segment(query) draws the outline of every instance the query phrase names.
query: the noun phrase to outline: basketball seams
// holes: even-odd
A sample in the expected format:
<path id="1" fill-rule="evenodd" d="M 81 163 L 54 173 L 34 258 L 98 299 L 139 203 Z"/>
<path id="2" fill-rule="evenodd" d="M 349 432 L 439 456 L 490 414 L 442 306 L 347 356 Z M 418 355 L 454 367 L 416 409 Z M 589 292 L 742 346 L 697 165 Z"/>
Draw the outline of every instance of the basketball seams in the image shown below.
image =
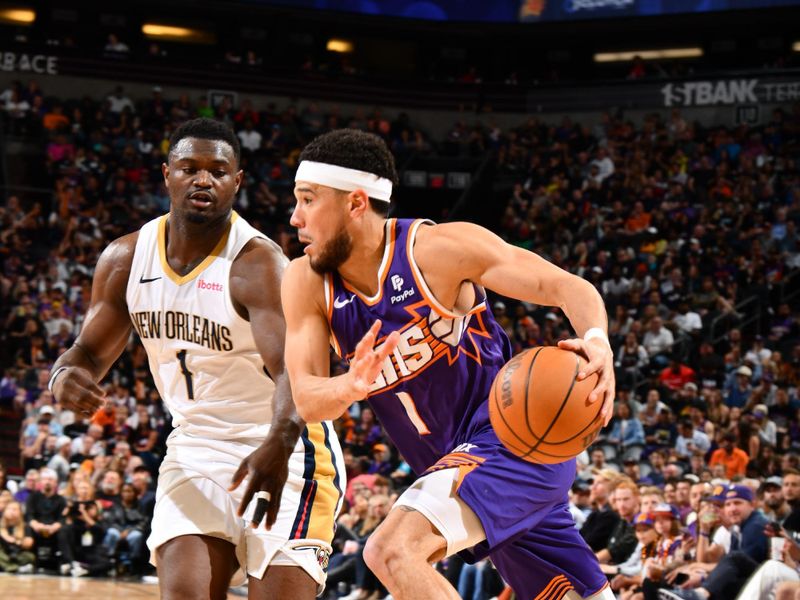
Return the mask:
<path id="1" fill-rule="evenodd" d="M 575 361 L 571 382 L 561 403 L 548 401 L 548 410 L 544 411 L 542 406 L 528 406 L 534 396 L 545 394 L 552 398 L 558 398 L 558 388 L 565 371 L 569 372 L 569 361 L 557 355 L 567 352 L 553 347 L 539 347 L 525 351 L 508 362 L 496 376 L 488 400 L 492 424 L 503 446 L 516 457 L 533 463 L 552 464 L 563 462 L 572 458 L 584 449 L 582 437 L 590 430 L 597 431 L 602 424 L 599 420 L 602 414 L 603 402 L 598 403 L 595 413 L 585 426 L 575 433 L 576 417 L 584 415 L 592 409 L 584 398 L 579 404 L 578 399 L 589 394 L 594 386 L 591 379 L 576 381 L 583 360 L 580 355 L 574 354 Z M 541 425 L 543 411 L 554 415 L 541 437 L 533 430 L 533 424 Z M 548 434 L 562 431 L 567 434 L 574 433 L 568 438 L 557 441 L 547 440 Z M 507 407 L 502 403 L 506 387 L 512 395 L 513 405 Z M 531 383 L 536 363 L 545 378 L 537 377 L 536 386 Z M 522 372 L 508 374 L 507 367 L 515 361 L 519 366 L 513 370 Z M 529 437 L 524 437 L 516 428 L 524 432 L 521 422 L 524 418 Z M 544 348 L 549 348 L 547 355 L 538 362 L 539 355 Z M 521 368 L 526 360 L 530 360 L 524 375 Z M 525 404 L 522 408 L 518 405 L 520 394 Z M 559 450 L 567 454 L 553 454 L 552 450 Z M 550 410 L 557 405 L 557 409 L 554 414 Z M 536 424 L 531 421 L 531 416 L 537 419 Z M 523 383 L 518 377 L 526 377 Z"/>
<path id="2" fill-rule="evenodd" d="M 555 441 L 546 441 L 547 444 L 555 445 L 559 445 L 567 443 L 572 441 L 583 434 L 591 427 L 595 424 L 598 418 L 603 407 L 603 403 L 601 403 L 596 414 L 592 418 L 586 426 L 581 430 L 571 437 L 563 440 Z"/>
<path id="3" fill-rule="evenodd" d="M 518 433 L 513 430 L 506 419 L 504 412 L 500 406 L 499 392 L 497 388 L 502 387 L 495 385 L 492 389 L 492 393 L 496 409 L 495 411 L 496 415 L 500 418 L 507 431 L 511 433 L 518 440 L 523 443 L 523 447 L 529 447 L 529 445 Z M 520 448 L 514 448 L 515 450 L 522 451 Z M 508 445 L 507 441 L 504 440 L 503 443 Z M 498 374 L 502 373 L 505 367 Z M 541 351 L 541 347 L 537 352 Z"/>
<path id="4" fill-rule="evenodd" d="M 529 417 L 529 410 L 530 402 L 528 402 L 528 395 L 532 372 L 537 359 L 539 355 L 544 349 L 544 347 L 540 347 L 536 352 L 531 360 L 525 381 L 525 388 L 523 398 L 525 410 L 524 412 L 526 425 L 531 435 L 535 439 L 542 440 L 532 429 Z"/>
<path id="5" fill-rule="evenodd" d="M 528 457 L 531 453 L 535 452 L 547 436 L 557 422 L 567 403 L 574 387 L 577 375 L 580 369 L 580 359 L 578 355 L 575 355 L 575 369 L 570 386 L 558 410 L 545 431 L 539 440 L 535 445 L 531 447 L 529 451 L 522 456 L 522 458 Z M 525 400 L 526 402 L 526 411 L 527 409 L 528 399 L 526 394 Z M 527 419 L 527 412 L 526 414 L 526 421 Z"/>

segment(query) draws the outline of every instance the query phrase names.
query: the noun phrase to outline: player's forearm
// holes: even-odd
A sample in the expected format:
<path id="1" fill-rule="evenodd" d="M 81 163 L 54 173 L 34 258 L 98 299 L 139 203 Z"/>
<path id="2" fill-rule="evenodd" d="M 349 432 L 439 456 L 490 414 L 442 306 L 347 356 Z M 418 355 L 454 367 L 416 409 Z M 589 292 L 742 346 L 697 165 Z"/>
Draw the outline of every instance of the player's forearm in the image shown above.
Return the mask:
<path id="1" fill-rule="evenodd" d="M 99 358 L 94 356 L 88 351 L 77 341 L 55 361 L 51 371 L 51 376 L 62 367 L 75 367 L 83 369 L 90 373 L 96 382 L 100 380 L 105 374 L 110 366 L 101 364 Z"/>
<path id="2" fill-rule="evenodd" d="M 276 388 L 273 397 L 273 417 L 270 429 L 270 435 L 280 437 L 285 447 L 291 451 L 296 444 L 302 431 L 305 426 L 305 422 L 299 415 L 292 396 L 288 375 L 284 372 L 275 379 Z"/>
<path id="3" fill-rule="evenodd" d="M 563 311 L 578 335 L 582 337 L 590 328 L 601 328 L 605 333 L 607 330 L 607 312 L 602 298 L 597 290 L 591 283 L 576 276 L 572 276 L 563 280 L 557 288 L 555 302 Z"/>
<path id="4" fill-rule="evenodd" d="M 292 380 L 292 392 L 299 416 L 306 422 L 316 422 L 337 419 L 355 402 L 361 399 L 353 392 L 349 383 L 349 372 L 332 378 L 307 375 Z"/>

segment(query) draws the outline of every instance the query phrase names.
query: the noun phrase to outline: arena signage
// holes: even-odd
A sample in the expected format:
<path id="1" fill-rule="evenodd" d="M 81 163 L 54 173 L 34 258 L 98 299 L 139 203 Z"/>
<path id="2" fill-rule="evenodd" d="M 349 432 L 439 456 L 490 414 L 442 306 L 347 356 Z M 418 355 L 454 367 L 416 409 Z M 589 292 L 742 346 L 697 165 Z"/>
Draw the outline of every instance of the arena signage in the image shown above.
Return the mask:
<path id="1" fill-rule="evenodd" d="M 679 83 L 669 83 L 661 88 L 664 107 L 696 107 L 722 105 L 747 104 L 756 104 L 768 102 L 779 102 L 794 101 L 800 99 L 800 81 L 792 82 L 762 82 L 758 79 L 740 79 L 736 80 L 698 81 Z"/>
<path id="2" fill-rule="evenodd" d="M 39 54 L 34 55 L 0 51 L 0 71 L 58 75 L 58 57 Z"/>
<path id="3" fill-rule="evenodd" d="M 629 8 L 634 6 L 636 0 L 571 0 L 565 4 L 566 11 L 573 14 L 582 11 L 590 11 L 600 9 L 617 9 L 617 10 Z"/>

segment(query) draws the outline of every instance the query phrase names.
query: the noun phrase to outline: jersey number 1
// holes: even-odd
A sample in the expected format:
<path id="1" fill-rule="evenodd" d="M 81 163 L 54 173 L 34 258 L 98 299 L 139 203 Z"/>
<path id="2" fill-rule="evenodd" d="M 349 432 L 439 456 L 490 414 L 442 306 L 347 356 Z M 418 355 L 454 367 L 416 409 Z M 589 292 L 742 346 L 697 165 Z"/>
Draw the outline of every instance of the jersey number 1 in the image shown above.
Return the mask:
<path id="1" fill-rule="evenodd" d="M 193 385 L 192 376 L 193 376 L 192 372 L 188 370 L 186 363 L 186 358 L 187 352 L 185 349 L 175 353 L 178 359 L 180 364 L 181 370 L 185 378 L 187 391 L 187 395 L 189 400 L 194 400 Z"/>
<path id="2" fill-rule="evenodd" d="M 427 435 L 431 433 L 429 429 L 417 411 L 413 398 L 406 392 L 399 392 L 396 394 L 404 408 L 410 420 L 420 435 Z"/>

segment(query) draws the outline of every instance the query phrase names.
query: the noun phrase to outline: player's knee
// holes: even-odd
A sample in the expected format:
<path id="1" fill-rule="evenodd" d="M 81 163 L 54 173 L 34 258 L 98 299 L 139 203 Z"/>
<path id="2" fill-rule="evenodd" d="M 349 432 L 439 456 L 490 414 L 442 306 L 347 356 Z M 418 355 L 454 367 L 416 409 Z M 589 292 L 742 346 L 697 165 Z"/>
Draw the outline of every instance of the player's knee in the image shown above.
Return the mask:
<path id="1" fill-rule="evenodd" d="M 192 581 L 192 577 L 172 577 L 164 581 L 159 580 L 161 600 L 197 600 L 206 599 L 210 596 L 208 586 L 204 586 L 198 585 L 196 581 Z"/>
<path id="2" fill-rule="evenodd" d="M 376 538 L 375 533 L 367 539 L 363 552 L 363 559 L 371 571 L 377 575 L 383 570 L 383 561 L 384 563 L 383 549 Z"/>
<path id="3" fill-rule="evenodd" d="M 389 542 L 384 535 L 377 531 L 370 536 L 367 541 L 363 553 L 363 557 L 367 565 L 374 574 L 382 581 L 386 581 L 393 570 L 392 566 L 403 554 L 399 545 L 396 545 Z"/>

